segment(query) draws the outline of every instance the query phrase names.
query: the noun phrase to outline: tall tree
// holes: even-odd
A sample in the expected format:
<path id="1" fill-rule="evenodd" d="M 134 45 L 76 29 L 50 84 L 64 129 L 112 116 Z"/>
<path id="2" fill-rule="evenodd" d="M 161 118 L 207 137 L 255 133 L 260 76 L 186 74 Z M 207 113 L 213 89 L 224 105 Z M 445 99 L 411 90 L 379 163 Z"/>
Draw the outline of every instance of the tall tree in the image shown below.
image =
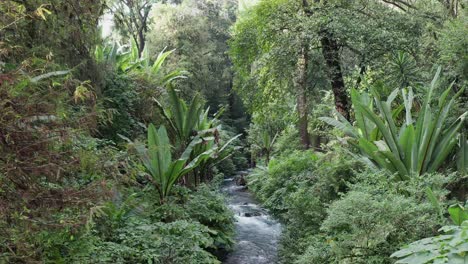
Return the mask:
<path id="1" fill-rule="evenodd" d="M 146 35 L 149 30 L 149 23 L 150 25 L 149 17 L 151 9 L 156 0 L 116 0 L 110 7 L 114 16 L 115 22 L 121 32 L 124 36 L 128 35 L 137 43 L 139 56 L 140 58 L 146 44 Z"/>
<path id="2" fill-rule="evenodd" d="M 335 105 L 336 110 L 341 114 L 347 119 L 350 120 L 350 104 L 347 93 L 344 80 L 341 66 L 340 51 L 340 47 L 337 41 L 330 32 L 326 31 L 321 33 L 321 37 L 322 53 L 326 63 L 327 67 L 327 74 L 330 81 L 332 90 L 334 95 Z"/>
<path id="3" fill-rule="evenodd" d="M 211 112 L 217 112 L 221 106 L 229 105 L 229 110 L 223 115 L 224 119 L 229 116 L 235 119 L 245 115 L 238 115 L 233 112 L 243 112 L 239 107 L 237 96 L 232 89 L 233 83 L 232 64 L 227 54 L 228 49 L 227 42 L 230 36 L 229 29 L 236 20 L 237 2 L 232 0 L 219 0 L 215 1 L 205 0 L 184 0 L 178 5 L 161 3 L 154 6 L 152 14 L 153 20 L 152 29 L 148 35 L 148 42 L 151 47 L 150 53 L 156 52 L 165 48 L 169 50 L 175 49 L 174 53 L 168 59 L 169 63 L 167 70 L 171 70 L 180 67 L 186 69 L 189 78 L 178 81 L 178 88 L 186 98 L 190 97 L 195 92 L 200 92 L 206 99 Z M 237 120 L 242 124 L 242 120 Z"/>
<path id="4" fill-rule="evenodd" d="M 305 35 L 305 30 L 301 29 L 302 33 L 300 37 L 300 44 L 298 54 L 298 58 L 296 74 L 294 82 L 295 86 L 297 103 L 298 121 L 298 126 L 299 134 L 303 148 L 308 149 L 310 146 L 310 141 L 308 129 L 308 112 L 307 89 L 308 84 L 307 82 L 307 78 L 309 66 L 309 44 L 307 39 Z M 299 16 L 302 17 L 310 14 L 308 8 L 309 6 L 307 0 L 302 0 L 302 7 L 299 11 Z"/>

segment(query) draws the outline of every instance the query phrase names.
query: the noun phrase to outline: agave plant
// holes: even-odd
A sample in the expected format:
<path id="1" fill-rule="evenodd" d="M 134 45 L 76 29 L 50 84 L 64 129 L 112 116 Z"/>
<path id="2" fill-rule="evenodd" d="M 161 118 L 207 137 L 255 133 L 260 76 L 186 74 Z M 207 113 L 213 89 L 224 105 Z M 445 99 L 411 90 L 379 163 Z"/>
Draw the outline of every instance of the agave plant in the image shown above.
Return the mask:
<path id="1" fill-rule="evenodd" d="M 463 175 L 468 175 L 468 140 L 466 136 L 466 132 L 461 133 L 460 139 L 459 142 L 459 150 L 458 154 L 457 163 L 458 171 Z"/>
<path id="2" fill-rule="evenodd" d="M 137 152 L 151 178 L 151 181 L 159 193 L 161 203 L 165 202 L 166 198 L 170 193 L 172 188 L 180 178 L 193 170 L 204 160 L 210 157 L 210 156 L 214 150 L 211 149 L 201 153 L 192 159 L 190 157 L 193 149 L 195 145 L 199 144 L 201 139 L 198 137 L 193 140 L 186 148 L 179 158 L 174 160 L 172 156 L 172 146 L 170 143 L 166 128 L 162 125 L 157 131 L 154 125 L 150 124 L 148 128 L 148 146 L 146 147 L 141 144 L 136 144 Z"/>
<path id="3" fill-rule="evenodd" d="M 460 130 L 468 113 L 466 112 L 448 126 L 448 115 L 456 100 L 464 90 L 461 90 L 449 100 L 448 98 L 452 87 L 448 87 L 439 98 L 437 107 L 433 110 L 431 103 L 433 95 L 440 73 L 439 68 L 428 90 L 415 122 L 413 118 L 412 111 L 414 95 L 411 89 L 400 91 L 405 103 L 392 110 L 392 104 L 400 92 L 399 88 L 394 90 L 386 101 L 382 101 L 375 92 L 373 97 L 366 93 L 360 93 L 355 90 L 350 91 L 355 112 L 356 126 L 352 125 L 337 112 L 338 120 L 326 117 L 320 119 L 340 129 L 353 139 L 349 141 L 359 148 L 369 163 L 388 170 L 393 173 L 397 173 L 402 179 L 406 179 L 411 175 L 421 175 L 428 172 L 434 172 L 442 165 L 457 144 Z M 404 109 L 406 113 L 404 123 L 399 127 L 397 126 L 396 117 Z M 374 103 L 378 110 L 379 114 L 374 113 Z"/>

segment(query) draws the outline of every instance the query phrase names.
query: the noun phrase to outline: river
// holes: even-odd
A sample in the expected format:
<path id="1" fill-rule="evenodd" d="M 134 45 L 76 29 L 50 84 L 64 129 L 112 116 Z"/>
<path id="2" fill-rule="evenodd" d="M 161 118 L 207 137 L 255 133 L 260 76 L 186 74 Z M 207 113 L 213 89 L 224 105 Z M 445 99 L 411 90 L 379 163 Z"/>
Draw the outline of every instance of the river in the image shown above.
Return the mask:
<path id="1" fill-rule="evenodd" d="M 276 263 L 278 242 L 279 237 L 281 233 L 281 227 L 279 223 L 271 217 L 265 209 L 261 208 L 252 195 L 245 186 L 238 186 L 233 178 L 223 180 L 222 191 L 228 196 L 228 205 L 235 214 L 236 221 L 235 225 L 236 229 L 236 245 L 233 251 L 229 253 L 223 263 L 228 264 L 269 264 Z"/>

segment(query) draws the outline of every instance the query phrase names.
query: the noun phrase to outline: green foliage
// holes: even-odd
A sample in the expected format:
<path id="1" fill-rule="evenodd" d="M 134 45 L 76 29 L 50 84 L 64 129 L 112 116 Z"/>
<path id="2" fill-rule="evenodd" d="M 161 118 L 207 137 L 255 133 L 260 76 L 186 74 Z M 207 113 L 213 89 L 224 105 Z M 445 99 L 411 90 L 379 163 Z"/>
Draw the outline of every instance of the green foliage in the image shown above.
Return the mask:
<path id="1" fill-rule="evenodd" d="M 417 66 L 414 60 L 409 54 L 402 51 L 398 51 L 392 55 L 388 68 L 389 68 L 388 82 L 393 86 L 391 87 L 397 87 L 401 89 L 406 88 L 412 85 L 417 84 L 418 81 L 417 76 Z"/>
<path id="2" fill-rule="evenodd" d="M 331 240 L 332 252 L 332 259 L 341 260 L 347 259 L 354 263 L 382 263 L 393 250 L 403 241 L 410 241 L 415 238 L 430 234 L 431 228 L 436 226 L 435 215 L 431 213 L 431 207 L 427 204 L 423 207 L 416 201 L 412 199 L 397 195 L 386 195 L 385 197 L 361 192 L 350 192 L 341 200 L 331 205 L 329 210 L 327 219 L 322 223 L 322 228 L 329 236 Z"/>
<path id="3" fill-rule="evenodd" d="M 272 138 L 269 131 L 265 130 L 261 132 L 261 136 L 259 141 L 256 142 L 251 146 L 253 154 L 258 153 L 265 156 L 266 162 L 267 165 L 270 160 L 270 158 L 273 152 L 273 147 L 277 138 L 278 134 L 275 134 Z"/>
<path id="4" fill-rule="evenodd" d="M 406 181 L 388 181 L 386 172 L 382 171 L 377 173 L 366 171 L 355 174 L 359 163 L 349 159 L 344 151 L 336 148 L 330 153 L 313 155 L 309 152 L 296 152 L 287 156 L 274 157 L 268 169 L 258 169 L 248 177 L 249 187 L 271 212 L 282 220 L 284 225 L 279 254 L 281 263 L 392 263 L 389 255 L 404 243 L 433 234 L 441 223 L 437 211 L 427 197 L 425 189 L 432 189 L 433 198 L 443 207 L 445 203 L 444 197 L 448 192 L 442 188 L 453 178 L 438 174 L 413 177 Z"/>
<path id="5" fill-rule="evenodd" d="M 205 110 L 201 99 L 197 93 L 188 106 L 182 98 L 179 97 L 174 88 L 170 87 L 168 89 L 170 105 L 166 108 L 156 99 L 157 105 L 166 121 L 172 129 L 175 139 L 176 153 L 182 152 L 187 147 L 191 144 L 193 144 L 189 153 L 191 159 L 196 159 L 196 157 L 205 153 L 209 153 L 209 158 L 203 159 L 194 170 L 194 183 L 205 178 L 203 174 L 209 174 L 213 166 L 229 157 L 229 155 L 237 149 L 228 147 L 241 136 L 240 134 L 232 137 L 225 138 L 223 143 L 220 137 L 221 128 L 218 118 L 222 113 L 222 111 L 215 114 L 213 118 L 209 118 L 209 107 Z"/>
<path id="6" fill-rule="evenodd" d="M 103 119 L 98 127 L 100 136 L 117 142 L 122 139 L 117 135 L 123 135 L 127 137 L 135 137 L 140 132 L 141 134 L 141 128 L 138 124 L 139 120 L 137 115 L 136 108 L 139 102 L 139 96 L 133 84 L 131 79 L 124 75 L 118 75 L 114 73 L 109 73 L 105 80 L 105 86 L 102 87 L 102 107 L 105 108 L 108 114 Z"/>
<path id="7" fill-rule="evenodd" d="M 264 204 L 274 214 L 282 219 L 287 219 L 294 221 L 307 223 L 311 222 L 301 216 L 308 207 L 303 205 L 319 202 L 326 203 L 338 197 L 338 192 L 345 189 L 345 182 L 352 179 L 354 174 L 353 169 L 357 169 L 357 161 L 343 158 L 339 149 L 334 150 L 341 154 L 317 154 L 310 151 L 297 151 L 281 156 L 275 157 L 269 164 L 268 168 L 261 167 L 255 170 L 248 178 L 249 187 Z M 308 193 L 315 197 L 309 201 L 310 196 L 305 193 Z M 297 220 L 290 214 L 296 214 Z"/>
<path id="8" fill-rule="evenodd" d="M 302 149 L 301 148 L 299 137 L 299 135 L 296 127 L 294 126 L 289 126 L 281 132 L 277 138 L 274 145 L 275 153 L 286 155 L 294 151 Z"/>
<path id="9" fill-rule="evenodd" d="M 325 218 L 327 205 L 333 201 L 339 198 L 339 193 L 347 190 L 346 183 L 353 180 L 355 174 L 354 169 L 358 169 L 358 163 L 354 160 L 346 158 L 342 150 L 335 148 L 333 152 L 325 154 L 297 151 L 275 157 L 270 163 L 268 169 L 257 168 L 248 178 L 248 186 L 272 213 L 283 221 L 284 227 L 279 251 L 281 263 L 291 263 L 302 255 L 310 244 L 311 236 L 319 231 L 321 223 Z"/>
<path id="10" fill-rule="evenodd" d="M 148 146 L 147 148 L 140 144 L 136 145 L 137 152 L 147 171 L 151 177 L 151 181 L 159 193 L 161 203 L 165 202 L 166 198 L 170 193 L 172 188 L 180 178 L 194 169 L 205 159 L 209 157 L 211 153 L 207 151 L 202 153 L 190 160 L 190 155 L 195 145 L 200 143 L 201 139 L 199 138 L 194 139 L 187 147 L 178 159 L 173 160 L 171 150 L 172 146 L 171 146 L 167 132 L 164 126 L 162 126 L 157 130 L 151 123 L 148 128 Z"/>
<path id="11" fill-rule="evenodd" d="M 466 136 L 467 131 L 465 131 L 461 133 L 459 141 L 459 151 L 457 154 L 457 167 L 459 172 L 463 175 L 468 175 L 468 140 Z"/>
<path id="12" fill-rule="evenodd" d="M 365 93 L 359 94 L 355 89 L 351 92 L 357 125 L 354 127 L 338 113 L 339 121 L 329 118 L 322 118 L 322 120 L 340 129 L 348 136 L 354 138 L 351 142 L 359 148 L 364 155 L 381 168 L 386 169 L 392 173 L 398 173 L 402 179 L 407 179 L 411 175 L 419 175 L 436 171 L 445 161 L 457 143 L 458 133 L 465 122 L 466 112 L 450 125 L 447 124 L 450 111 L 463 90 L 461 90 L 448 101 L 448 97 L 453 87 L 447 88 L 439 99 L 434 113 L 431 106 L 432 98 L 440 72 L 440 67 L 428 90 L 415 122 L 413 122 L 412 110 L 414 103 L 414 96 L 411 89 L 401 91 L 405 104 L 392 109 L 392 104 L 399 92 L 398 88 L 384 101 L 374 94 L 373 102 L 369 94 Z M 397 128 L 398 121 L 396 117 L 404 108 L 406 112 L 406 117 L 403 123 Z M 379 111 L 379 116 L 373 112 L 374 103 Z"/>
<path id="13" fill-rule="evenodd" d="M 169 2 L 161 2 L 155 5 L 152 11 L 152 27 L 148 34 L 149 44 L 157 50 L 165 48 L 176 50 L 168 61 L 166 70 L 171 71 L 181 67 L 187 70 L 188 78 L 178 81 L 178 88 L 186 98 L 192 98 L 196 93 L 200 93 L 206 100 L 212 112 L 217 112 L 225 105 L 229 105 L 228 114 L 241 110 L 241 114 L 236 119 L 246 119 L 242 111 L 242 107 L 233 103 L 236 95 L 231 93 L 233 73 L 231 67 L 231 63 L 226 53 L 228 49 L 226 41 L 230 38 L 229 29 L 235 19 L 237 8 L 237 2 L 225 0 L 212 1 L 208 0 L 180 0 L 178 4 L 173 4 Z M 151 57 L 157 55 L 150 52 Z"/>
<path id="14" fill-rule="evenodd" d="M 378 1 L 337 1 L 333 2 L 317 1 L 264 0 L 243 11 L 233 28 L 233 36 L 230 42 L 230 55 L 237 73 L 235 85 L 249 110 L 255 113 L 270 113 L 266 109 L 269 104 L 280 106 L 285 100 L 296 96 L 292 81 L 297 63 L 297 59 L 303 43 L 309 52 L 310 68 L 307 74 L 307 87 L 312 91 L 329 90 L 331 79 L 325 62 L 321 40 L 324 35 L 334 38 L 339 46 L 344 48 L 339 51 L 342 60 L 337 61 L 346 80 L 355 67 L 365 72 L 368 68 L 385 66 L 390 54 L 402 51 L 409 53 L 418 49 L 418 38 L 423 32 L 423 23 L 419 20 L 413 19 L 412 14 L 398 11 Z M 351 83 L 346 83 L 346 88 L 354 86 L 356 82 L 355 78 Z M 405 72 L 406 76 L 412 79 L 411 72 Z M 383 79 L 391 73 L 382 75 Z M 356 11 L 365 9 L 365 12 Z"/>
<path id="15" fill-rule="evenodd" d="M 246 157 L 247 148 L 245 140 L 242 136 L 236 136 L 237 129 L 226 125 L 223 121 L 222 129 L 219 136 L 221 142 L 228 142 L 231 138 L 236 138 L 225 151 L 226 153 L 221 155 L 217 158 L 213 164 L 220 173 L 227 176 L 231 175 L 235 175 L 239 171 L 244 170 L 248 168 L 248 161 Z M 213 166 L 213 173 L 215 168 Z"/>
<path id="16" fill-rule="evenodd" d="M 293 192 L 297 188 L 295 179 L 298 180 L 304 177 L 303 173 L 313 170 L 316 163 L 317 156 L 310 151 L 304 152 L 297 151 L 286 157 L 277 157 L 269 162 L 268 168 L 258 168 L 255 172 L 248 176 L 249 187 L 264 204 L 269 209 L 275 214 L 279 216 L 287 211 L 287 208 L 284 200 L 287 194 Z"/>
<path id="17" fill-rule="evenodd" d="M 152 80 L 157 85 L 163 86 L 176 79 L 185 78 L 184 73 L 186 71 L 179 70 L 175 70 L 169 73 L 165 74 L 162 73 L 163 65 L 168 56 L 172 54 L 175 50 L 165 51 L 161 51 L 152 63 L 147 47 L 140 56 L 138 53 L 138 48 L 136 42 L 132 41 L 127 49 L 126 46 L 121 46 L 116 42 L 105 45 L 97 45 L 94 54 L 96 61 L 100 63 L 111 67 L 121 74 L 134 74 Z"/>
<path id="18" fill-rule="evenodd" d="M 457 225 L 453 226 L 444 226 L 438 231 L 443 233 L 442 235 L 426 238 L 413 242 L 394 253 L 390 256 L 399 259 L 396 263 L 410 263 L 415 264 L 438 263 L 465 263 L 468 259 L 468 211 L 462 206 L 458 204 L 449 207 L 448 210 L 453 222 Z"/>
<path id="19" fill-rule="evenodd" d="M 305 254 L 299 258 L 306 263 L 316 263 L 320 261 L 327 263 L 392 263 L 389 255 L 404 243 L 432 234 L 440 223 L 437 217 L 437 212 L 433 207 L 431 203 L 427 201 L 422 186 L 430 186 L 436 191 L 438 199 L 443 198 L 446 192 L 441 190 L 442 186 L 446 181 L 443 175 L 432 175 L 431 180 L 424 177 L 413 178 L 408 182 L 404 183 L 385 182 L 385 172 L 375 173 L 364 172 L 358 175 L 356 182 L 350 185 L 350 190 L 339 200 L 332 203 L 327 211 L 327 217 L 321 224 L 320 233 L 314 234 Z"/>
<path id="20" fill-rule="evenodd" d="M 466 28 L 468 23 L 467 16 L 468 15 L 466 11 L 462 11 L 458 19 L 447 20 L 440 31 L 440 37 L 436 44 L 440 54 L 438 58 L 439 62 L 447 68 L 447 72 L 452 80 L 458 80 L 461 85 L 466 85 L 468 73 L 468 59 L 466 51 L 468 48 L 468 40 L 464 36 L 466 32 Z"/>
<path id="21" fill-rule="evenodd" d="M 167 197 L 166 203 L 162 205 L 154 202 L 154 192 L 142 191 L 123 197 L 118 201 L 100 206 L 92 212 L 93 220 L 89 233 L 77 239 L 78 243 L 82 245 L 83 250 L 76 254 L 65 256 L 68 263 L 144 263 L 148 262 L 155 263 L 219 263 L 211 253 L 217 250 L 229 250 L 233 244 L 232 238 L 234 229 L 233 214 L 225 204 L 224 197 L 207 186 L 202 186 L 196 191 L 191 191 L 185 187 L 175 186 L 171 196 Z"/>
<path id="22" fill-rule="evenodd" d="M 234 236 L 234 220 L 233 215 L 229 208 L 225 204 L 225 198 L 214 191 L 210 190 L 207 185 L 202 185 L 198 190 L 190 195 L 186 204 L 185 207 L 191 219 L 193 219 L 210 228 L 210 234 L 213 239 L 213 248 L 218 249 L 231 250 L 234 244 L 233 238 Z"/>
<path id="23" fill-rule="evenodd" d="M 146 219 L 136 218 L 132 218 L 127 221 L 126 225 L 122 228 L 115 230 L 115 241 L 97 241 L 89 255 L 81 256 L 73 256 L 74 263 L 113 263 L 117 262 L 132 263 L 194 263 L 219 263 L 213 256 L 203 249 L 212 245 L 213 241 L 210 236 L 210 230 L 206 227 L 196 222 L 192 222 L 180 220 L 169 223 L 152 223 Z"/>
<path id="24" fill-rule="evenodd" d="M 462 225 L 463 222 L 468 221 L 468 209 L 465 209 L 465 207 L 459 204 L 453 204 L 455 205 L 451 205 L 448 209 L 451 219 L 454 223 L 454 224 L 459 226 Z"/>
<path id="25" fill-rule="evenodd" d="M 157 106 L 158 106 L 166 121 L 170 126 L 177 139 L 177 144 L 182 147 L 186 147 L 194 136 L 194 133 L 202 132 L 203 134 L 207 130 L 214 128 L 216 121 L 216 117 L 213 119 L 208 118 L 209 108 L 205 109 L 203 104 L 199 95 L 195 95 L 188 106 L 185 101 L 178 96 L 174 88 L 170 87 L 168 90 L 169 96 L 169 105 L 166 109 L 161 103 L 156 100 Z"/>

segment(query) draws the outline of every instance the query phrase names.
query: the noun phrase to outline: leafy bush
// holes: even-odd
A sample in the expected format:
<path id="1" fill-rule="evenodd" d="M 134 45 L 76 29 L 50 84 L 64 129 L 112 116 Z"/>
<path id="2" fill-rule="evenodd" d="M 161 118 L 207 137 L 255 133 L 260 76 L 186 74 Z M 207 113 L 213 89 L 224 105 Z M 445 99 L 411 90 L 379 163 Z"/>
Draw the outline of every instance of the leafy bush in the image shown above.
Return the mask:
<path id="1" fill-rule="evenodd" d="M 180 220 L 169 223 L 163 223 L 159 222 L 153 223 L 146 219 L 136 218 L 132 218 L 127 221 L 126 226 L 115 231 L 116 235 L 114 241 L 104 241 L 100 240 L 96 241 L 93 249 L 88 256 L 74 257 L 74 262 L 79 263 L 113 263 L 117 262 L 124 263 L 188 263 L 219 263 L 214 256 L 203 249 L 212 246 L 213 241 L 210 235 L 210 231 L 207 227 L 195 222 L 189 222 L 185 220 Z"/>
<path id="2" fill-rule="evenodd" d="M 390 254 L 403 244 L 408 242 L 434 233 L 440 223 L 437 211 L 426 198 L 424 189 L 429 186 L 436 191 L 438 198 L 442 198 L 446 193 L 440 190 L 447 179 L 442 175 L 432 175 L 431 180 L 424 177 L 418 177 L 405 184 L 385 181 L 385 173 L 372 173 L 366 172 L 359 175 L 356 183 L 350 185 L 350 190 L 339 200 L 332 203 L 327 211 L 327 216 L 321 225 L 320 232 L 314 235 L 305 254 L 299 258 L 304 263 L 347 263 L 391 263 Z"/>
<path id="3" fill-rule="evenodd" d="M 115 74 L 117 73 L 108 72 L 103 86 L 101 90 L 102 96 L 101 103 L 106 112 L 100 123 L 98 130 L 101 137 L 117 142 L 122 141 L 118 134 L 133 138 L 142 130 L 138 123 L 138 116 L 135 109 L 140 99 L 132 80 L 128 76 Z"/>
<path id="4" fill-rule="evenodd" d="M 297 151 L 274 158 L 269 164 L 268 168 L 258 167 L 252 174 L 248 176 L 249 189 L 253 191 L 258 198 L 263 201 L 266 207 L 279 217 L 290 219 L 290 216 L 283 215 L 290 210 L 288 203 L 295 204 L 307 203 L 305 198 L 301 201 L 296 201 L 302 197 L 299 193 L 305 194 L 309 192 L 313 193 L 321 202 L 327 202 L 338 197 L 337 193 L 344 190 L 346 182 L 352 179 L 354 174 L 353 170 L 357 168 L 357 162 L 344 156 L 341 149 L 336 148 L 334 153 L 323 154 L 310 151 Z"/>
<path id="5" fill-rule="evenodd" d="M 296 151 L 290 155 L 283 157 L 278 157 L 270 161 L 268 168 L 260 168 L 255 170 L 255 172 L 248 176 L 249 187 L 264 204 L 274 214 L 281 217 L 287 210 L 284 198 L 297 189 L 297 182 L 308 172 L 312 171 L 316 164 L 317 156 L 310 151 Z"/>
<path id="6" fill-rule="evenodd" d="M 468 209 L 460 205 L 456 204 L 451 206 L 449 209 L 450 216 L 455 225 L 456 226 L 444 226 L 439 231 L 445 234 L 434 237 L 425 238 L 412 243 L 391 255 L 391 257 L 400 258 L 396 263 L 405 264 L 449 263 L 466 263 L 468 259 Z"/>
<path id="7" fill-rule="evenodd" d="M 274 148 L 274 152 L 275 154 L 286 155 L 294 151 L 300 150 L 302 147 L 300 141 L 299 134 L 296 127 L 294 126 L 288 126 L 279 134 L 273 147 Z"/>
<path id="8" fill-rule="evenodd" d="M 230 250 L 233 244 L 234 224 L 233 214 L 225 204 L 224 197 L 207 186 L 202 186 L 196 191 L 192 191 L 185 187 L 175 186 L 171 195 L 163 205 L 154 202 L 156 195 L 153 191 L 135 193 L 122 198 L 120 202 L 109 203 L 94 209 L 93 218 L 89 231 L 76 239 L 76 244 L 81 245 L 81 251 L 77 251 L 73 254 L 61 255 L 63 261 L 74 263 L 163 263 L 219 263 L 213 254 L 218 250 Z M 69 247 L 69 251 L 75 247 Z"/>
<path id="9" fill-rule="evenodd" d="M 280 246 L 280 259 L 282 263 L 291 263 L 303 254 L 310 244 L 311 237 L 318 232 L 322 221 L 326 218 L 326 209 L 328 204 L 339 198 L 339 193 L 347 190 L 347 182 L 352 181 L 355 174 L 354 170 L 358 169 L 358 164 L 355 160 L 346 158 L 341 148 L 334 148 L 335 152 L 330 152 L 326 154 L 315 154 L 310 151 L 297 151 L 274 158 L 270 163 L 268 168 L 259 168 L 247 178 L 249 187 L 273 214 L 281 219 L 284 225 Z"/>
<path id="10" fill-rule="evenodd" d="M 197 221 L 210 228 L 210 234 L 214 241 L 213 244 L 213 248 L 217 250 L 221 249 L 226 250 L 231 250 L 234 243 L 233 239 L 234 233 L 234 217 L 232 212 L 226 205 L 224 197 L 218 193 L 209 189 L 207 185 L 203 185 L 198 188 L 198 190 L 190 195 L 187 202 L 184 207 L 190 218 Z"/>

